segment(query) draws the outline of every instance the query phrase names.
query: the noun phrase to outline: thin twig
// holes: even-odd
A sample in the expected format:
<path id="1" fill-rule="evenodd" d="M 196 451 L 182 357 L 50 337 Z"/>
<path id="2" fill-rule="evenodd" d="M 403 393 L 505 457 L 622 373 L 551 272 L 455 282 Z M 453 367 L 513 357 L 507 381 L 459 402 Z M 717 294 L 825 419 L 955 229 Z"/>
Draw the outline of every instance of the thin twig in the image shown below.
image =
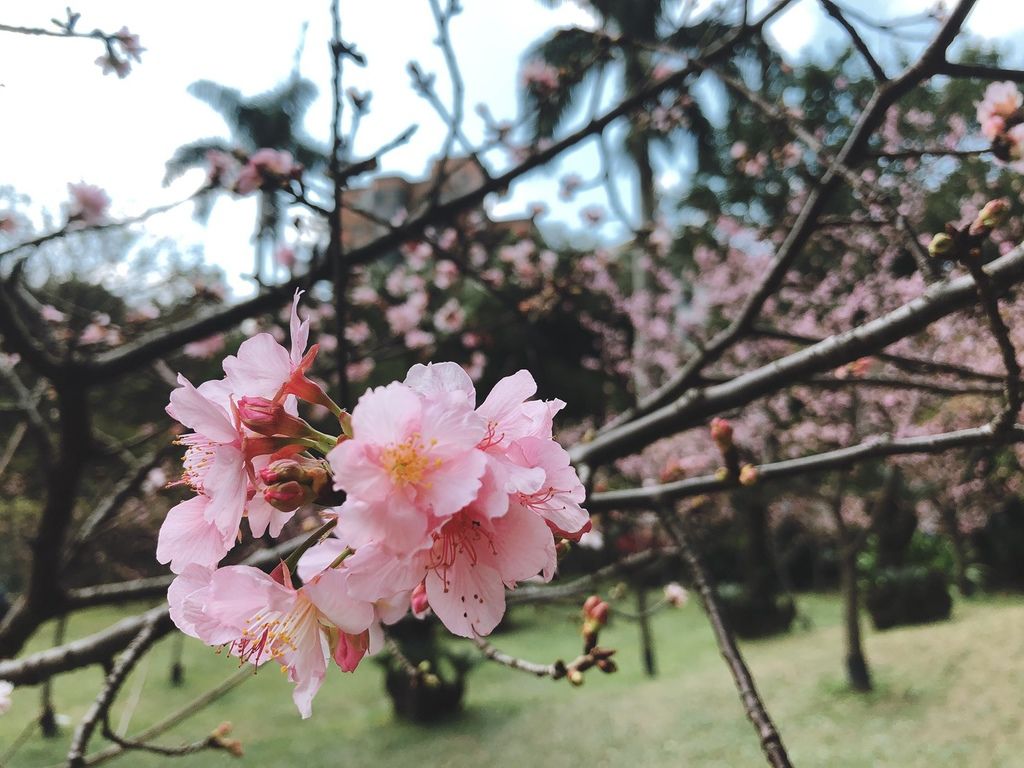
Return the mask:
<path id="1" fill-rule="evenodd" d="M 777 768 L 790 768 L 791 764 L 779 733 L 770 716 L 759 694 L 754 680 L 746 664 L 720 607 L 714 582 L 691 543 L 682 523 L 678 520 L 672 510 L 659 508 L 658 512 L 664 528 L 679 548 L 690 569 L 695 586 L 703 602 L 721 654 L 731 672 L 742 704 L 759 738 L 762 749 L 769 764 Z"/>

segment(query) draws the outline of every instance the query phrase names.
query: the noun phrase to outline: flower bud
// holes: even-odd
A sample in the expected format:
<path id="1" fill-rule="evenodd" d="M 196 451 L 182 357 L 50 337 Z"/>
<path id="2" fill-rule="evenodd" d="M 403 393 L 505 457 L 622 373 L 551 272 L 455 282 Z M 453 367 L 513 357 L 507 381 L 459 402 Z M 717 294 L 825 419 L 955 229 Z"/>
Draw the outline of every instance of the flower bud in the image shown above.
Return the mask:
<path id="1" fill-rule="evenodd" d="M 684 587 L 677 582 L 671 582 L 663 586 L 664 600 L 673 607 L 680 608 L 685 606 L 689 598 L 689 593 Z"/>
<path id="2" fill-rule="evenodd" d="M 292 458 L 290 459 L 280 459 L 259 470 L 258 474 L 263 483 L 268 486 L 289 481 L 298 481 L 302 479 L 304 475 L 304 468 L 301 462 Z"/>
<path id="3" fill-rule="evenodd" d="M 228 738 L 233 728 L 231 722 L 223 722 L 210 734 L 209 741 L 210 745 L 227 751 L 236 757 L 242 757 L 244 753 L 241 742 L 237 739 Z"/>
<path id="4" fill-rule="evenodd" d="M 758 481 L 758 470 L 752 464 L 745 464 L 740 470 L 738 481 L 742 486 L 752 486 Z"/>
<path id="5" fill-rule="evenodd" d="M 421 618 L 425 614 L 429 607 L 425 584 L 426 583 L 422 581 L 413 589 L 410 600 L 412 612 L 417 618 Z"/>
<path id="6" fill-rule="evenodd" d="M 268 486 L 264 491 L 264 498 L 273 507 L 283 512 L 291 512 L 306 504 L 310 503 L 317 497 L 309 486 L 301 484 L 295 480 Z"/>
<path id="7" fill-rule="evenodd" d="M 931 256 L 935 258 L 939 258 L 951 256 L 954 252 L 956 247 L 953 238 L 945 233 L 937 233 L 932 239 L 928 247 L 928 251 Z"/>
<path id="8" fill-rule="evenodd" d="M 286 412 L 282 404 L 263 397 L 246 397 L 240 399 L 236 406 L 240 420 L 248 429 L 265 436 L 283 435 L 293 437 L 303 437 L 311 434 L 311 427 L 303 420 Z"/>
<path id="9" fill-rule="evenodd" d="M 277 460 L 258 471 L 259 479 L 267 486 L 264 491 L 265 500 L 279 510 L 289 512 L 317 500 L 322 491 L 329 488 L 330 474 L 322 462 L 305 458 L 298 457 Z"/>
<path id="10" fill-rule="evenodd" d="M 988 202 L 979 213 L 977 217 L 970 227 L 969 232 L 972 236 L 986 235 L 993 229 L 1001 225 L 1006 219 L 1010 206 L 1008 201 L 1004 199 L 996 199 Z"/>
<path id="11" fill-rule="evenodd" d="M 724 418 L 716 417 L 711 420 L 710 429 L 711 437 L 718 447 L 723 452 L 732 446 L 733 438 L 733 429 L 730 423 Z"/>

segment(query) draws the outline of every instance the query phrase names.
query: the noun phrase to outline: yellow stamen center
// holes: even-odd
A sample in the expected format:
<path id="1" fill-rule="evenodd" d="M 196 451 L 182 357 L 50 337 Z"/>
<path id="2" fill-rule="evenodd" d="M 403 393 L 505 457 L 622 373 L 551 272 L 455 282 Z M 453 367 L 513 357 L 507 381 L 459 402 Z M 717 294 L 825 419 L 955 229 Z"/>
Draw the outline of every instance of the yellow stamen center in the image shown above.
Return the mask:
<path id="1" fill-rule="evenodd" d="M 397 485 L 414 484 L 420 484 L 427 469 L 440 461 L 431 462 L 427 453 L 427 447 L 422 443 L 418 434 L 414 434 L 401 443 L 390 445 L 381 452 L 381 463 L 392 479 Z"/>

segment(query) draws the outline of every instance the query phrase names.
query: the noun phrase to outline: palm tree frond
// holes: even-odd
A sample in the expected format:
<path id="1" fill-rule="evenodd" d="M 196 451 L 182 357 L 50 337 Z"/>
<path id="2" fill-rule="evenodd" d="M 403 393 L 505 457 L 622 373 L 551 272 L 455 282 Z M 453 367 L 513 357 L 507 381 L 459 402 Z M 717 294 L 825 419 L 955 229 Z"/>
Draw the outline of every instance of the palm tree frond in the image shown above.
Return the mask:
<path id="1" fill-rule="evenodd" d="M 209 151 L 231 152 L 231 148 L 224 140 L 215 138 L 206 138 L 178 147 L 171 158 L 165 164 L 166 171 L 163 183 L 166 186 L 192 168 L 201 167 L 206 164 L 206 156 Z"/>

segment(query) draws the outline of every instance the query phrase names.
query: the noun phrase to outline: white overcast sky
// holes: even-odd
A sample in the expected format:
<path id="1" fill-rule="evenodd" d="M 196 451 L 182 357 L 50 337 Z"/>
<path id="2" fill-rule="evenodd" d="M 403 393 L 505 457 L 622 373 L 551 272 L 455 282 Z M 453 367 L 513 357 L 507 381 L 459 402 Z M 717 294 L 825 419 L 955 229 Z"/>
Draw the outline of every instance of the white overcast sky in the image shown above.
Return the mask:
<path id="1" fill-rule="evenodd" d="M 67 196 L 67 182 L 87 181 L 109 191 L 115 214 L 128 215 L 188 193 L 201 182 L 201 174 L 185 177 L 169 191 L 161 187 L 165 161 L 178 146 L 201 137 L 228 135 L 219 115 L 186 93 L 187 84 L 203 77 L 239 89 L 248 96 L 268 89 L 288 75 L 304 24 L 308 23 L 301 71 L 321 87 L 321 97 L 308 114 L 307 132 L 325 140 L 329 123 L 328 0 L 212 0 L 157 3 L 134 0 L 86 0 L 73 6 L 82 16 L 80 30 L 129 28 L 147 49 L 126 80 L 101 75 L 93 60 L 103 51 L 98 41 L 34 38 L 0 32 L 0 182 L 30 196 L 36 208 L 57 211 Z M 365 70 L 346 65 L 344 85 L 374 92 L 372 111 L 361 131 L 356 153 L 370 151 L 415 121 L 420 127 L 413 142 L 388 156 L 383 169 L 420 175 L 430 154 L 439 146 L 445 130 L 429 107 L 410 91 L 406 65 L 413 59 L 438 76 L 439 92 L 448 96 L 443 60 L 432 42 L 435 34 L 427 0 L 341 0 L 344 39 L 354 42 L 370 61 Z M 467 129 L 472 139 L 481 137 L 481 124 L 472 107 L 484 101 L 498 118 L 513 118 L 517 112 L 517 75 L 523 50 L 555 26 L 592 24 L 585 10 L 570 1 L 553 10 L 536 0 L 463 0 L 464 12 L 453 21 L 452 32 L 467 86 Z M 232 276 L 251 267 L 252 201 L 219 202 L 208 230 L 193 223 L 187 212 L 155 218 L 150 227 L 159 234 L 173 234 L 184 243 L 205 242 L 207 256 Z M 771 33 L 794 58 L 836 38 L 837 32 L 813 0 L 800 0 L 771 27 Z M 1004 41 L 1008 48 L 1024 34 L 1024 11 L 1019 0 L 980 0 L 967 26 L 977 35 Z M 47 27 L 50 17 L 63 17 L 66 1 L 0 2 L 0 23 Z M 542 173 L 521 183 L 496 209 L 497 214 L 518 215 L 534 200 L 552 201 L 555 176 Z M 887 18 L 922 11 L 934 5 L 933 0 L 854 1 L 857 8 L 882 9 Z M 564 161 L 560 170 L 593 175 L 595 159 L 591 152 L 580 152 Z M 553 211 L 571 226 L 578 224 L 573 207 Z M 883 48 L 886 38 L 868 35 L 868 43 Z M 664 182 L 673 182 L 673 172 L 666 168 Z"/>

